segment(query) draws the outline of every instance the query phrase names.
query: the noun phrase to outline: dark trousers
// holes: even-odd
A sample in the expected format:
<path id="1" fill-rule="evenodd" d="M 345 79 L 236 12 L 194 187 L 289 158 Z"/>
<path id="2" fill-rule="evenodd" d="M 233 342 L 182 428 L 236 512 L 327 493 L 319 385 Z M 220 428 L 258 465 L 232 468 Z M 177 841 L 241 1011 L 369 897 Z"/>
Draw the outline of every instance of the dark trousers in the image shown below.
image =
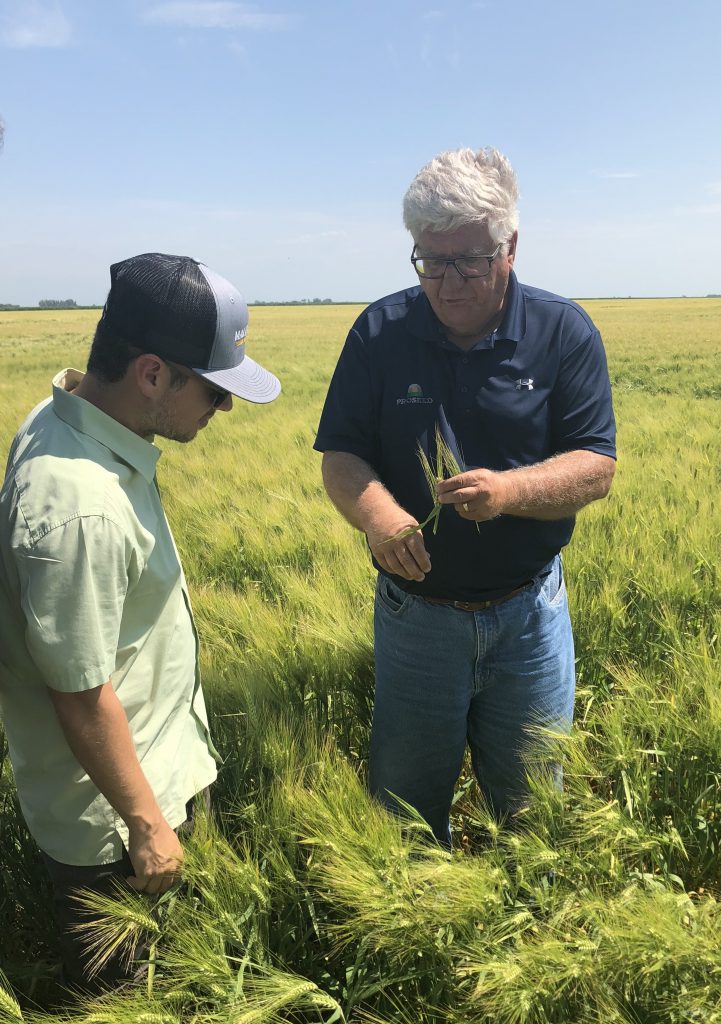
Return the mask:
<path id="1" fill-rule="evenodd" d="M 78 890 L 86 890 L 105 895 L 117 895 L 118 890 L 134 872 L 127 850 L 123 846 L 122 857 L 119 861 L 101 865 L 76 866 L 63 864 L 43 853 L 43 858 L 51 879 L 53 888 L 53 905 L 60 932 L 60 944 L 63 972 L 63 982 L 67 987 L 95 995 L 132 977 L 137 967 L 123 962 L 119 956 L 112 956 L 102 968 L 91 978 L 88 973 L 85 946 L 88 935 L 76 930 L 88 921 L 88 912 L 74 899 Z M 140 949 L 136 955 L 142 956 Z"/>
<path id="2" fill-rule="evenodd" d="M 126 886 L 126 879 L 135 873 L 127 850 L 123 847 L 121 860 L 107 864 L 75 866 L 61 863 L 42 853 L 53 887 L 53 904 L 59 928 L 64 984 L 69 988 L 93 995 L 131 979 L 138 973 L 138 963 L 129 964 L 117 955 L 111 956 L 101 969 L 91 977 L 88 970 L 86 947 L 88 934 L 78 930 L 78 926 L 87 924 L 88 914 L 75 898 L 78 890 L 88 890 L 105 895 L 116 895 L 119 887 Z M 175 831 L 182 837 L 192 833 L 194 817 L 194 798 L 186 806 L 187 818 Z M 209 790 L 205 789 L 197 798 L 210 808 Z M 147 955 L 147 949 L 138 947 L 135 960 L 143 960 Z"/>

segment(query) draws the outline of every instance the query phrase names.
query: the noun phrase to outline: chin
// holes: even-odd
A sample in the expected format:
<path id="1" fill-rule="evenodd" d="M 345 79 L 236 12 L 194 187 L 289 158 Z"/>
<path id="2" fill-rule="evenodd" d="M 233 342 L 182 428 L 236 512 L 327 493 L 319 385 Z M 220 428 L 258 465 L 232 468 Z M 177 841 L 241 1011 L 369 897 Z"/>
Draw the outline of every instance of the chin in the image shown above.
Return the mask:
<path id="1" fill-rule="evenodd" d="M 175 431 L 166 431 L 168 432 L 157 431 L 157 435 L 169 440 L 182 444 L 190 442 L 197 436 L 198 431 L 197 429 L 191 433 L 180 434 Z"/>

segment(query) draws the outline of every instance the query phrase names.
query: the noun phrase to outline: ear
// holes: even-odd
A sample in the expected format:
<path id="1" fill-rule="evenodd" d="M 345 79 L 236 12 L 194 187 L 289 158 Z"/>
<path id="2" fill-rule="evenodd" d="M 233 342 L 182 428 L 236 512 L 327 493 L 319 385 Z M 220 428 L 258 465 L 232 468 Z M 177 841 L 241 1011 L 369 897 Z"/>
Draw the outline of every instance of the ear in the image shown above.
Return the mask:
<path id="1" fill-rule="evenodd" d="M 156 400 L 164 392 L 166 385 L 165 379 L 166 369 L 164 361 L 152 353 L 143 353 L 134 360 L 130 365 L 128 372 L 140 393 L 147 399 Z"/>
<path id="2" fill-rule="evenodd" d="M 509 244 L 509 250 L 507 256 L 507 260 L 511 269 L 512 269 L 515 259 L 517 247 L 518 236 L 518 232 L 516 229 L 511 238 Z"/>

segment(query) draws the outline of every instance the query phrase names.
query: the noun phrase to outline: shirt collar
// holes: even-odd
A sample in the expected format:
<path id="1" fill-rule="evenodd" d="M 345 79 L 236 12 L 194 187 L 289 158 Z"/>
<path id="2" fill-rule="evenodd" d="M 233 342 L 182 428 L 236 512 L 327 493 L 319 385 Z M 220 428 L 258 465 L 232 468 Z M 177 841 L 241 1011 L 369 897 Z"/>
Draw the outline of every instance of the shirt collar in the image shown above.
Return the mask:
<path id="1" fill-rule="evenodd" d="M 526 329 L 526 315 L 525 300 L 522 289 L 513 270 L 511 271 L 506 294 L 506 304 L 502 321 L 494 333 L 496 338 L 520 342 L 524 337 Z"/>
<path id="2" fill-rule="evenodd" d="M 153 482 L 160 451 L 155 445 L 147 441 L 92 404 L 72 393 L 85 375 L 80 371 L 69 368 L 57 374 L 53 381 L 53 410 L 58 417 L 78 431 L 91 437 L 106 447 L 143 476 L 149 483 Z"/>
<path id="3" fill-rule="evenodd" d="M 524 338 L 526 327 L 526 318 L 525 301 L 521 287 L 518 282 L 515 273 L 511 270 L 506 295 L 506 305 L 501 323 L 497 329 L 475 344 L 471 351 L 493 347 L 496 340 L 502 339 L 519 342 Z M 409 313 L 409 327 L 413 334 L 426 340 L 438 342 L 445 347 L 459 348 L 448 341 L 443 326 L 434 313 L 427 298 L 419 285 L 417 295 L 413 298 Z"/>

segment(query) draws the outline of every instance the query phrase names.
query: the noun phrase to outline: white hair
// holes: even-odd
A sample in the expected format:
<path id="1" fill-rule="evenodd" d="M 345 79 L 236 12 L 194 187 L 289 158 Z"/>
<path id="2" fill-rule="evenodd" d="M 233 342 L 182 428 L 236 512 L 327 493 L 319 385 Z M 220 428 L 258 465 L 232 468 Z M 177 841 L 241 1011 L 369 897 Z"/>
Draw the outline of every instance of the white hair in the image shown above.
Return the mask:
<path id="1" fill-rule="evenodd" d="M 468 224 L 486 224 L 494 243 L 508 242 L 518 225 L 517 205 L 519 194 L 516 176 L 507 158 L 497 150 L 489 147 L 475 152 L 470 147 L 447 151 L 435 157 L 419 171 L 406 193 L 403 203 L 404 224 L 416 241 L 422 231 L 450 232 Z"/>

